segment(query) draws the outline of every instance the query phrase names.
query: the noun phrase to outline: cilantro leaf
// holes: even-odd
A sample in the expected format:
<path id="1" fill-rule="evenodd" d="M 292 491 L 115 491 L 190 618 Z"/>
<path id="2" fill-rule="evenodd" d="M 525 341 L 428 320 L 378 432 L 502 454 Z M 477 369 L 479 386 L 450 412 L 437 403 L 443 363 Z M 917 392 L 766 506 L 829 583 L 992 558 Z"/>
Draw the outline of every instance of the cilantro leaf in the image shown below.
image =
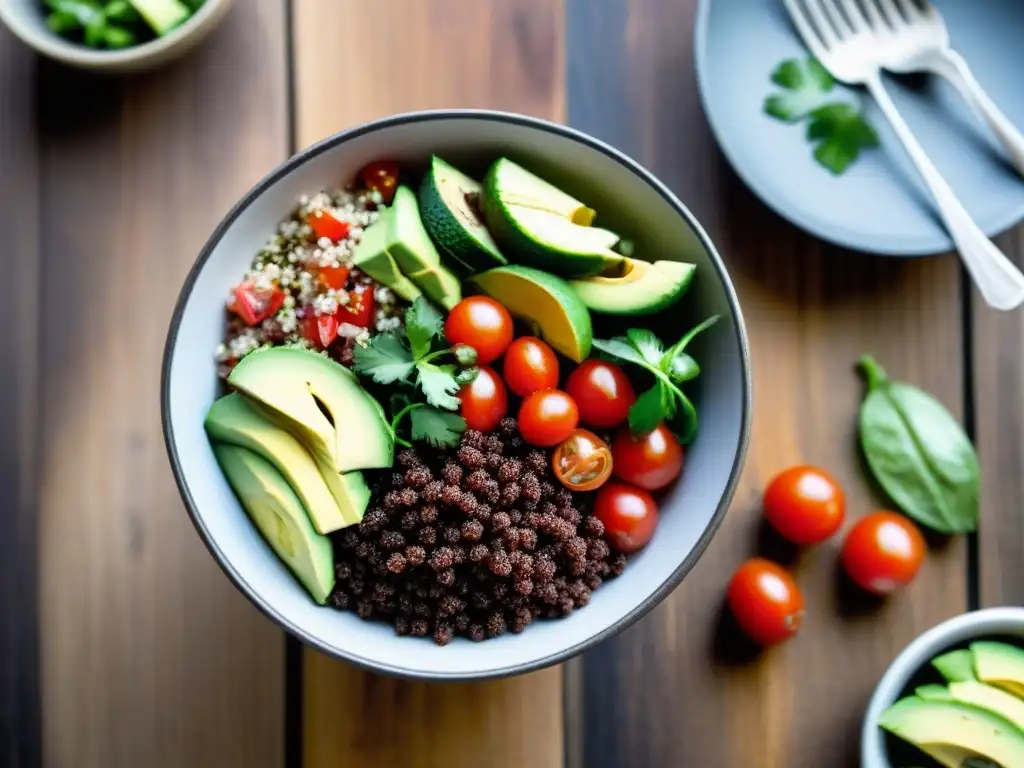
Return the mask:
<path id="1" fill-rule="evenodd" d="M 411 434 L 412 440 L 425 442 L 436 448 L 453 447 L 457 445 L 461 435 L 466 430 L 466 422 L 462 417 L 454 413 L 446 412 L 429 406 L 413 410 L 411 414 Z"/>
<path id="2" fill-rule="evenodd" d="M 608 355 L 621 360 L 634 363 L 647 368 L 647 363 L 643 357 L 626 337 L 615 337 L 607 340 L 597 339 L 593 339 L 593 346 Z"/>
<path id="3" fill-rule="evenodd" d="M 834 80 L 828 71 L 816 59 L 812 57 L 805 60 L 792 59 L 781 62 L 771 75 L 771 81 L 784 90 L 767 97 L 763 107 L 767 114 L 785 122 L 797 122 L 825 103 L 828 94 L 834 88 Z"/>
<path id="4" fill-rule="evenodd" d="M 437 365 L 427 362 L 421 362 L 415 365 L 419 375 L 419 384 L 428 403 L 436 407 L 451 411 L 459 410 L 460 402 L 454 395 L 458 393 L 460 386 L 455 377 L 456 370 L 454 365 Z"/>
<path id="5" fill-rule="evenodd" d="M 400 337 L 392 333 L 375 335 L 366 347 L 356 346 L 354 350 L 354 370 L 358 373 L 369 375 L 379 384 L 390 384 L 407 378 L 414 370 L 413 358 Z"/>
<path id="6" fill-rule="evenodd" d="M 441 334 L 443 323 L 443 315 L 427 300 L 421 296 L 416 298 L 412 305 L 405 313 L 405 321 L 406 334 L 409 340 L 414 358 L 418 359 L 429 353 L 433 339 Z"/>
<path id="7" fill-rule="evenodd" d="M 630 409 L 628 415 L 628 422 L 631 432 L 637 435 L 646 434 L 654 430 L 663 419 L 665 392 L 665 387 L 661 379 L 656 379 L 652 387 L 640 395 Z"/>
<path id="8" fill-rule="evenodd" d="M 651 330 L 631 328 L 627 330 L 627 338 L 648 364 L 652 366 L 660 366 L 664 352 L 664 348 L 659 338 Z"/>
<path id="9" fill-rule="evenodd" d="M 817 144 L 813 154 L 817 161 L 835 175 L 841 174 L 859 156 L 861 149 L 877 147 L 879 143 L 877 133 L 866 121 L 857 107 L 847 103 L 836 103 L 822 106 L 811 112 L 807 130 L 807 140 Z"/>

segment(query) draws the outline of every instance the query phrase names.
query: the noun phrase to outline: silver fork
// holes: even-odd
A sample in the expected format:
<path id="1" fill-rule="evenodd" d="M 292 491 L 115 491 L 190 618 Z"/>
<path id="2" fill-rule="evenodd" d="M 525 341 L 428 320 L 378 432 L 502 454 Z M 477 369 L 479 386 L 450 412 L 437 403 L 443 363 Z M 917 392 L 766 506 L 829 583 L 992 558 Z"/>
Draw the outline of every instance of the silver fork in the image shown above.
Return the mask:
<path id="1" fill-rule="evenodd" d="M 1011 162 L 1020 174 L 1024 176 L 1024 136 L 987 95 L 974 76 L 964 58 L 951 49 L 948 29 L 941 15 L 928 0 L 864 0 L 863 7 L 868 26 L 875 35 L 878 45 L 877 54 L 883 68 L 900 73 L 926 71 L 945 77 L 956 87 L 968 103 L 989 126 L 1006 151 Z"/>
<path id="2" fill-rule="evenodd" d="M 964 264 L 987 304 L 1001 310 L 1011 310 L 1024 303 L 1024 276 L 975 223 L 923 149 L 902 117 L 883 84 L 881 73 L 886 57 L 878 53 L 885 49 L 874 33 L 867 17 L 856 0 L 782 0 L 796 28 L 813 55 L 840 81 L 853 85 L 863 85 L 876 101 L 922 177 L 937 207 L 940 217 L 956 246 Z M 878 13 L 871 0 L 863 0 L 864 7 Z"/>

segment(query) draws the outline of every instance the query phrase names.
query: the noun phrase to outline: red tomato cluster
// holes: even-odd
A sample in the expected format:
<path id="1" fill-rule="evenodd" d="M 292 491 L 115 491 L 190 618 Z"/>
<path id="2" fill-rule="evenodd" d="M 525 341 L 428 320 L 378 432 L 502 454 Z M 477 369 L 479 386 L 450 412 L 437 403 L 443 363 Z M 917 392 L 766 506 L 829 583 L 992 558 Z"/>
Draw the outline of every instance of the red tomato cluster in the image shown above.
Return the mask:
<path id="1" fill-rule="evenodd" d="M 876 595 L 886 595 L 910 583 L 920 568 L 925 552 L 925 542 L 918 528 L 907 517 L 888 511 L 876 511 L 860 519 L 849 531 L 844 541 L 840 558 L 847 575 L 861 588 Z M 839 530 L 845 518 L 845 493 L 827 472 L 815 467 L 802 465 L 792 467 L 778 474 L 765 490 L 763 504 L 765 520 L 792 543 L 803 546 L 824 542 Z M 742 564 L 733 576 L 727 591 L 727 601 L 741 628 L 760 645 L 773 645 L 789 638 L 799 629 L 804 609 L 803 597 L 797 584 L 782 567 L 762 558 L 754 558 Z"/>

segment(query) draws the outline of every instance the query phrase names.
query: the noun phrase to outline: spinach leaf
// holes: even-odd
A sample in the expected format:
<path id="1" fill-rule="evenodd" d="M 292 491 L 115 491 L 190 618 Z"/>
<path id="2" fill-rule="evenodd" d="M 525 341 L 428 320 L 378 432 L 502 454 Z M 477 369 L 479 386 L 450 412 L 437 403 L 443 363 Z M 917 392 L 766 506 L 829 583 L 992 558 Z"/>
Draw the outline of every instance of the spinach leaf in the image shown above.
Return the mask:
<path id="1" fill-rule="evenodd" d="M 943 533 L 962 533 L 977 530 L 979 510 L 979 464 L 973 445 L 953 416 L 931 395 L 908 384 L 891 381 L 877 362 L 865 354 L 858 362 L 867 379 L 868 391 L 861 406 L 859 427 L 861 444 L 871 472 L 885 491 L 903 512 L 923 525 Z"/>

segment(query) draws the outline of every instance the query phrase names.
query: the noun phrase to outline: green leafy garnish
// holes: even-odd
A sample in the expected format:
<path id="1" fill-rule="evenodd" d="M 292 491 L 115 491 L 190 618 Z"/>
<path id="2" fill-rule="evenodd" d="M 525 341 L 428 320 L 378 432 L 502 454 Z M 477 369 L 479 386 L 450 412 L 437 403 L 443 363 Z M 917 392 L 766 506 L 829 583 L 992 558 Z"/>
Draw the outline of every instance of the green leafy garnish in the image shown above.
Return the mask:
<path id="1" fill-rule="evenodd" d="M 405 323 L 406 333 L 410 343 L 413 357 L 418 359 L 428 354 L 434 339 L 441 335 L 443 326 L 443 316 L 430 302 L 421 299 L 414 302 L 405 314 Z"/>
<path id="2" fill-rule="evenodd" d="M 456 379 L 455 365 L 437 365 L 427 362 L 421 362 L 416 365 L 419 376 L 419 385 L 428 403 L 437 407 L 449 410 L 457 410 L 460 405 L 459 399 L 455 396 L 461 387 Z"/>
<path id="3" fill-rule="evenodd" d="M 814 57 L 804 60 L 792 59 L 781 62 L 772 73 L 770 80 L 784 90 L 765 98 L 764 112 L 782 121 L 793 123 L 798 122 L 826 102 L 835 82 L 832 76 Z"/>
<path id="4" fill-rule="evenodd" d="M 414 357 L 399 335 L 392 333 L 375 335 L 366 347 L 356 346 L 354 353 L 354 370 L 358 373 L 370 375 L 376 383 L 385 385 L 406 379 L 415 369 Z"/>
<path id="5" fill-rule="evenodd" d="M 466 421 L 459 415 L 427 406 L 413 411 L 411 417 L 411 436 L 413 441 L 421 441 L 438 448 L 453 447 L 458 444 L 461 434 L 466 430 Z"/>
<path id="6" fill-rule="evenodd" d="M 807 130 L 807 139 L 813 143 L 817 143 L 814 153 L 815 160 L 835 174 L 840 174 L 856 160 L 862 149 L 878 147 L 879 143 L 877 133 L 865 120 L 859 110 L 849 104 L 842 103 L 824 105 L 813 111 Z"/>

